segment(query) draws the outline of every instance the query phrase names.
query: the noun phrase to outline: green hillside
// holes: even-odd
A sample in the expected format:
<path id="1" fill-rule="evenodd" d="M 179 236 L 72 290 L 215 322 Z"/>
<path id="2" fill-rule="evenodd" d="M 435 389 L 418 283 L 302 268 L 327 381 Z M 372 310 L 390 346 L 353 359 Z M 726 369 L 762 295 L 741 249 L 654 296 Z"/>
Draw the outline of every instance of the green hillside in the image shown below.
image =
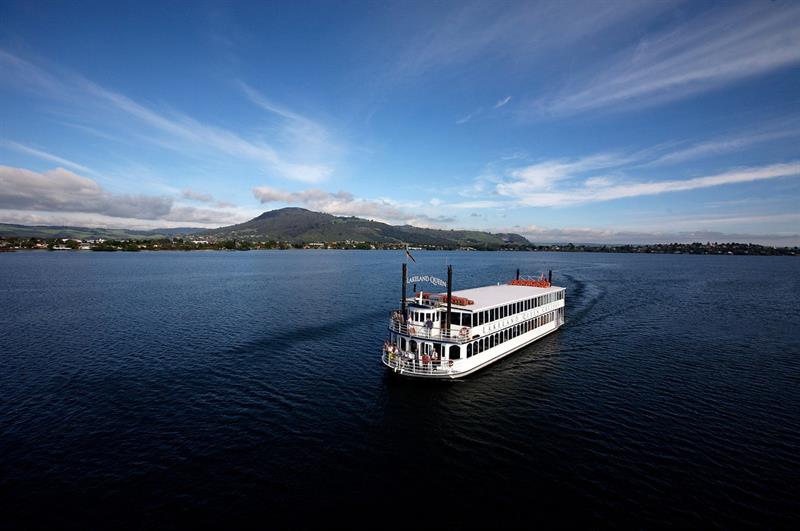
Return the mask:
<path id="1" fill-rule="evenodd" d="M 378 243 L 403 243 L 425 245 L 456 246 L 466 246 L 478 248 L 496 248 L 509 245 L 530 245 L 529 241 L 517 234 L 494 234 L 478 231 L 426 229 L 408 225 L 396 226 L 354 217 L 340 217 L 299 208 L 285 208 L 266 212 L 248 222 L 203 232 L 198 234 L 219 240 L 224 239 L 234 239 L 254 241 L 285 241 L 293 243 L 359 241 Z"/>
<path id="2" fill-rule="evenodd" d="M 62 238 L 85 239 L 130 240 L 134 239 L 141 240 L 170 238 L 177 234 L 186 234 L 197 231 L 197 228 L 181 228 L 146 230 L 112 229 L 63 226 L 31 226 L 11 224 L 0 224 L 0 238 L 18 238 L 22 239 L 33 238 L 43 239 Z"/>

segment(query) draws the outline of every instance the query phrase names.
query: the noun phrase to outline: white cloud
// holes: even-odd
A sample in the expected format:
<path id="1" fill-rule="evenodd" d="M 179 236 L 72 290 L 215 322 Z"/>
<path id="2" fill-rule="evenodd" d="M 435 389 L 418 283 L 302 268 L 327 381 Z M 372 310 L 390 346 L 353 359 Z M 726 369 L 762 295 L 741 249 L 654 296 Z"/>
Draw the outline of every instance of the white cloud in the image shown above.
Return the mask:
<path id="1" fill-rule="evenodd" d="M 519 204 L 529 206 L 564 206 L 580 204 L 698 189 L 731 184 L 758 181 L 800 175 L 800 161 L 749 168 L 743 168 L 712 175 L 687 179 L 680 179 L 656 181 L 629 181 L 613 185 L 614 181 L 597 179 L 585 181 L 578 185 L 563 186 L 557 189 L 552 186 L 538 189 L 523 178 L 519 178 L 497 185 L 498 194 L 513 198 Z"/>
<path id="2" fill-rule="evenodd" d="M 614 154 L 598 154 L 577 159 L 569 160 L 562 159 L 542 161 L 534 164 L 509 170 L 510 179 L 496 185 L 496 190 L 500 195 L 509 196 L 520 196 L 554 189 L 559 181 L 569 179 L 586 172 L 618 167 L 630 162 L 632 158 Z"/>
<path id="3" fill-rule="evenodd" d="M 596 72 L 571 81 L 569 89 L 552 98 L 537 102 L 536 107 L 559 115 L 594 109 L 607 109 L 622 106 L 646 106 L 712 90 L 729 83 L 797 64 L 800 60 L 800 4 L 793 2 L 771 2 L 767 3 L 751 3 L 732 9 L 726 3 L 703 12 L 693 20 L 644 40 L 607 61 L 595 65 Z"/>
<path id="4" fill-rule="evenodd" d="M 209 203 L 214 201 L 213 195 L 206 193 L 199 192 L 189 188 L 184 188 L 186 189 L 181 190 L 181 196 L 186 199 L 200 202 Z"/>
<path id="5" fill-rule="evenodd" d="M 677 227 L 670 226 L 671 231 L 661 231 L 655 230 L 651 232 L 642 230 L 576 227 L 554 228 L 531 225 L 513 227 L 505 230 L 509 232 L 517 232 L 525 237 L 535 244 L 563 243 L 586 244 L 651 244 L 662 243 L 723 242 L 746 242 L 777 246 L 795 246 L 800 245 L 800 234 L 758 234 L 730 233 L 708 230 L 691 230 L 683 232 L 674 231 Z"/>
<path id="6" fill-rule="evenodd" d="M 113 218 L 122 218 L 136 220 L 159 220 L 201 223 L 231 223 L 242 220 L 238 212 L 225 210 L 203 209 L 176 204 L 170 196 L 159 196 L 118 194 L 106 191 L 95 181 L 62 168 L 58 168 L 40 173 L 20 168 L 0 166 L 0 209 L 7 211 L 32 211 L 55 217 L 68 213 L 90 214 Z"/>

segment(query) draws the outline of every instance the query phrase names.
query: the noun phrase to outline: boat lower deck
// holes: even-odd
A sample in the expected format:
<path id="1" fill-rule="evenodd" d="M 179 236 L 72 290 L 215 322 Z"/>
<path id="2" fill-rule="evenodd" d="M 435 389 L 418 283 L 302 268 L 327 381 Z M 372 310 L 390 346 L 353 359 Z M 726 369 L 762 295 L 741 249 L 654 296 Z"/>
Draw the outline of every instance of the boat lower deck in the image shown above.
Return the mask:
<path id="1" fill-rule="evenodd" d="M 536 341 L 560 328 L 563 322 L 555 321 L 521 335 L 508 342 L 466 359 L 448 360 L 439 360 L 431 359 L 428 363 L 424 363 L 412 353 L 402 351 L 390 352 L 384 351 L 382 357 L 383 364 L 390 368 L 396 373 L 404 376 L 434 379 L 457 379 L 468 375 Z"/>

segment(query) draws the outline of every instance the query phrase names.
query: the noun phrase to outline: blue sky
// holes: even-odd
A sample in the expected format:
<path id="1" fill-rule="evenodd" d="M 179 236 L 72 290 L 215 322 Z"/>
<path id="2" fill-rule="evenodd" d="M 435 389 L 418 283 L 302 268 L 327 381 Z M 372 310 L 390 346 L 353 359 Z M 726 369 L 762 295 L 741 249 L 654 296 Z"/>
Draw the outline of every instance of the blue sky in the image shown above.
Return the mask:
<path id="1" fill-rule="evenodd" d="M 795 1 L 723 2 L 340 2 L 192 2 L 2 2 L 0 6 L 0 222 L 118 227 L 219 226 L 247 220 L 266 210 L 289 205 L 401 224 L 520 232 L 534 241 L 611 242 L 729 240 L 800 245 L 800 3 Z"/>

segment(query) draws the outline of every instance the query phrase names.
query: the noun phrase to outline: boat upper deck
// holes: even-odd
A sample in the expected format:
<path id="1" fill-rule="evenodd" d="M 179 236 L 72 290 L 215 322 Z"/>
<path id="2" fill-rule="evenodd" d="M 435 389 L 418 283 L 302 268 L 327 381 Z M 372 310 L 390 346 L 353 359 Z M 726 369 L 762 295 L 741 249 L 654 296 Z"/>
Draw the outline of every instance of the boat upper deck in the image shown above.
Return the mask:
<path id="1" fill-rule="evenodd" d="M 522 301 L 543 295 L 562 291 L 566 288 L 555 286 L 545 288 L 520 285 L 499 284 L 489 286 L 460 290 L 452 292 L 454 300 L 452 304 L 453 308 L 463 311 L 476 312 L 495 307 Z M 473 304 L 456 304 L 457 298 L 469 299 Z M 408 302 L 412 304 L 419 299 L 408 298 Z M 424 302 L 430 304 L 429 300 Z"/>

